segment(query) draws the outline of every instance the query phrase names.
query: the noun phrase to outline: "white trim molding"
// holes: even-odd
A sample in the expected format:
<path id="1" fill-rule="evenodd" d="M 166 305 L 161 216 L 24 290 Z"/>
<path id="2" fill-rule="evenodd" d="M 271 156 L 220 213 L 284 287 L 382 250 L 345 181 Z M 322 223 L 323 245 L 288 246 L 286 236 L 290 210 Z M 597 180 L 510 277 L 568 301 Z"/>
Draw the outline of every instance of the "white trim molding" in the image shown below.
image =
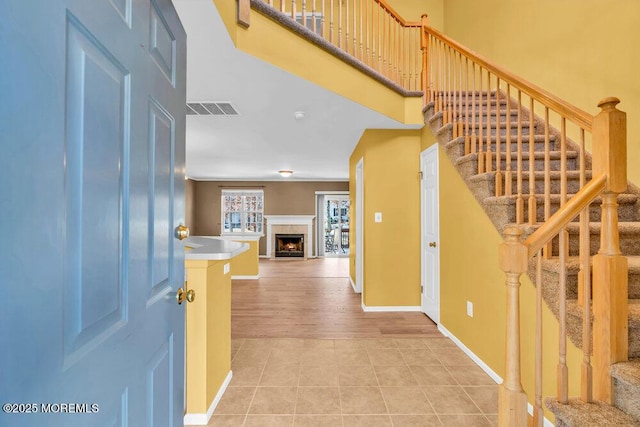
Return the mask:
<path id="1" fill-rule="evenodd" d="M 360 293 L 357 290 L 355 282 L 353 280 L 349 274 L 349 280 L 352 287 L 355 293 Z"/>
<path id="2" fill-rule="evenodd" d="M 226 390 L 232 378 L 233 374 L 231 370 L 230 370 L 227 375 L 206 413 L 188 413 L 184 415 L 183 423 L 186 425 L 204 425 L 206 426 L 209 422 L 215 410 Z"/>
<path id="3" fill-rule="evenodd" d="M 420 312 L 422 307 L 418 306 L 366 306 L 363 301 L 361 304 L 363 311 L 368 312 Z"/>
<path id="4" fill-rule="evenodd" d="M 466 354 L 488 375 L 498 384 L 502 384 L 503 379 L 467 347 L 456 337 L 441 324 L 439 324 L 437 329 L 449 338 Z M 554 427 L 554 424 L 544 417 L 544 427 Z M 528 411 L 529 415 L 533 416 L 533 406 L 528 402 Z"/>
<path id="5" fill-rule="evenodd" d="M 302 225 L 307 227 L 307 242 L 304 242 L 307 253 L 307 258 L 311 257 L 313 253 L 313 230 L 312 226 L 315 215 L 264 215 L 267 224 L 266 237 L 266 254 L 267 258 L 271 258 L 273 249 L 272 246 L 274 244 L 272 236 L 272 225 Z"/>

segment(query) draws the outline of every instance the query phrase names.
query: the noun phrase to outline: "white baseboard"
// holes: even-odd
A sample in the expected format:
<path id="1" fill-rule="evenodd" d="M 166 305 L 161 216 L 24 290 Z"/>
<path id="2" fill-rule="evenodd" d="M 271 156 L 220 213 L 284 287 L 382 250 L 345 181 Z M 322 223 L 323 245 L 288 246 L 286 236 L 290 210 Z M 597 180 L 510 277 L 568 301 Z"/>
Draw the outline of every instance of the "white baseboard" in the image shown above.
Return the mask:
<path id="1" fill-rule="evenodd" d="M 229 371 L 226 377 L 217 393 L 212 402 L 206 413 L 188 413 L 184 415 L 183 423 L 186 425 L 204 425 L 206 426 L 209 422 L 215 410 L 226 390 L 232 378 L 232 371 Z"/>
<path id="2" fill-rule="evenodd" d="M 362 292 L 358 292 L 355 284 L 351 277 L 349 275 L 349 280 L 352 287 L 354 291 L 354 292 L 359 294 Z"/>
<path id="3" fill-rule="evenodd" d="M 449 338 L 466 354 L 488 375 L 498 384 L 502 384 L 503 379 L 484 362 L 467 347 L 456 337 L 449 331 L 443 326 L 439 323 L 438 328 L 443 334 Z M 554 424 L 549 421 L 548 419 L 544 418 L 544 427 L 554 427 Z M 533 406 L 528 402 L 528 411 L 529 415 L 533 416 Z"/>
<path id="4" fill-rule="evenodd" d="M 271 258 L 269 256 L 265 255 L 259 255 L 259 258 L 267 259 Z"/>
<path id="5" fill-rule="evenodd" d="M 232 281 L 233 279 L 240 280 L 255 280 L 260 279 L 260 275 L 252 275 L 254 276 L 246 275 L 232 275 L 231 277 Z"/>
<path id="6" fill-rule="evenodd" d="M 421 306 L 366 306 L 363 301 L 361 304 L 363 311 L 368 312 L 410 312 L 421 311 Z"/>
<path id="7" fill-rule="evenodd" d="M 453 341 L 462 351 L 466 354 L 488 375 L 498 384 L 502 384 L 503 379 L 484 362 L 467 347 L 456 337 L 441 324 L 438 325 L 438 330 Z"/>

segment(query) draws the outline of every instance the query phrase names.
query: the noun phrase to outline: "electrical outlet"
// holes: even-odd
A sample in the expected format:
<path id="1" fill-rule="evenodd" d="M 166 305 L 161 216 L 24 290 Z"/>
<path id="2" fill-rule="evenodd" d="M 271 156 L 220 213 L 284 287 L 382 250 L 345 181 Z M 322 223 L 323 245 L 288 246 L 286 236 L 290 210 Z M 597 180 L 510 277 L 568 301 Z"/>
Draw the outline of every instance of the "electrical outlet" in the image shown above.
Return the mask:
<path id="1" fill-rule="evenodd" d="M 469 317 L 473 317 L 473 303 L 469 301 L 467 301 L 467 314 Z"/>
<path id="2" fill-rule="evenodd" d="M 224 266 L 224 273 L 225 275 L 229 273 L 230 271 L 230 263 L 226 263 Z"/>
<path id="3" fill-rule="evenodd" d="M 377 223 L 381 223 L 382 221 L 382 212 L 375 212 L 374 217 L 375 222 Z"/>

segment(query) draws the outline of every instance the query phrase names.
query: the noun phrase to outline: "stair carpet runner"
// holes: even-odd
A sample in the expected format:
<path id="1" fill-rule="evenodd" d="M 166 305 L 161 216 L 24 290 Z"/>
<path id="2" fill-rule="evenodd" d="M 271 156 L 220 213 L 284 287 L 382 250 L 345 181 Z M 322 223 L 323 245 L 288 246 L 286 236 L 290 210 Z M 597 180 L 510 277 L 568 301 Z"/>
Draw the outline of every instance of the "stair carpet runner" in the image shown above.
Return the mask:
<path id="1" fill-rule="evenodd" d="M 498 103 L 494 92 L 475 93 L 475 127 L 478 134 L 480 113 L 483 119 L 483 139 L 486 148 L 487 103 L 491 109 L 490 131 L 493 156 L 492 172 L 478 174 L 478 154 L 465 154 L 465 136 L 453 138 L 453 123 L 444 124 L 443 112 L 437 112 L 433 101 L 424 108 L 425 122 L 435 134 L 439 144 L 445 151 L 499 232 L 516 223 L 517 113 L 517 100 L 511 99 L 508 120 L 506 95 L 501 92 Z M 570 405 L 559 404 L 554 397 L 545 399 L 545 405 L 556 415 L 556 426 L 640 426 L 640 190 L 630 183 L 627 192 L 618 196 L 621 251 L 629 260 L 629 362 L 619 363 L 613 366 L 615 406 L 598 403 L 586 404 L 577 399 L 570 399 Z M 522 191 L 524 202 L 525 223 L 528 223 L 529 159 L 530 126 L 534 126 L 534 150 L 537 220 L 542 222 L 544 217 L 544 121 L 535 115 L 534 123 L 528 123 L 529 111 L 521 107 L 522 159 Z M 578 251 L 578 219 L 567 227 L 569 235 L 569 255 L 567 269 L 567 332 L 570 340 L 580 349 L 582 339 L 582 310 L 577 301 L 578 272 L 579 268 Z M 495 196 L 496 133 L 500 134 L 501 170 L 504 178 L 507 163 L 506 146 L 507 125 L 511 127 L 511 161 L 513 196 Z M 559 260 L 554 256 L 543 260 L 542 282 L 544 300 L 557 317 L 558 307 Z M 560 207 L 560 142 L 559 133 L 550 126 L 551 191 L 551 215 Z M 579 156 L 574 143 L 567 141 L 567 190 L 569 199 L 579 188 Z M 597 253 L 599 246 L 601 202 L 599 197 L 590 207 L 591 255 Z M 451 94 L 451 102 L 462 103 L 460 120 L 472 126 L 472 95 L 462 91 L 462 100 L 458 99 L 459 93 Z M 528 274 L 535 284 L 535 261 L 531 259 Z M 496 106 L 500 108 L 500 131 L 496 132 Z M 526 235 L 535 230 L 535 226 L 524 226 Z M 553 254 L 558 254 L 557 242 L 553 247 Z M 590 169 L 585 179 L 591 179 Z"/>

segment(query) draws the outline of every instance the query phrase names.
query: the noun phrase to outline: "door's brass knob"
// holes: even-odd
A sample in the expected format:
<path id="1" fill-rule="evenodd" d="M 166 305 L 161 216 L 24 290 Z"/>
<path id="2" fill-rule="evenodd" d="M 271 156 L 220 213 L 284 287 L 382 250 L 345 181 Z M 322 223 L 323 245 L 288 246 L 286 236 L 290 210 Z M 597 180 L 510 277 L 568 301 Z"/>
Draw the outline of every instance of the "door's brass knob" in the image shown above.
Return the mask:
<path id="1" fill-rule="evenodd" d="M 189 237 L 189 228 L 181 224 L 175 229 L 176 236 L 179 240 L 183 240 Z"/>
<path id="2" fill-rule="evenodd" d="M 430 241 L 429 246 L 435 248 L 437 246 L 436 243 L 437 242 L 431 242 Z"/>
<path id="3" fill-rule="evenodd" d="M 187 298 L 187 294 L 182 287 L 178 289 L 176 293 L 176 299 L 179 305 L 181 305 L 183 301 Z"/>
<path id="4" fill-rule="evenodd" d="M 185 300 L 190 303 L 191 303 L 195 300 L 196 296 L 195 290 L 191 289 L 186 290 L 186 292 L 183 288 L 179 288 L 176 293 L 176 299 L 179 305 L 181 305 Z"/>

